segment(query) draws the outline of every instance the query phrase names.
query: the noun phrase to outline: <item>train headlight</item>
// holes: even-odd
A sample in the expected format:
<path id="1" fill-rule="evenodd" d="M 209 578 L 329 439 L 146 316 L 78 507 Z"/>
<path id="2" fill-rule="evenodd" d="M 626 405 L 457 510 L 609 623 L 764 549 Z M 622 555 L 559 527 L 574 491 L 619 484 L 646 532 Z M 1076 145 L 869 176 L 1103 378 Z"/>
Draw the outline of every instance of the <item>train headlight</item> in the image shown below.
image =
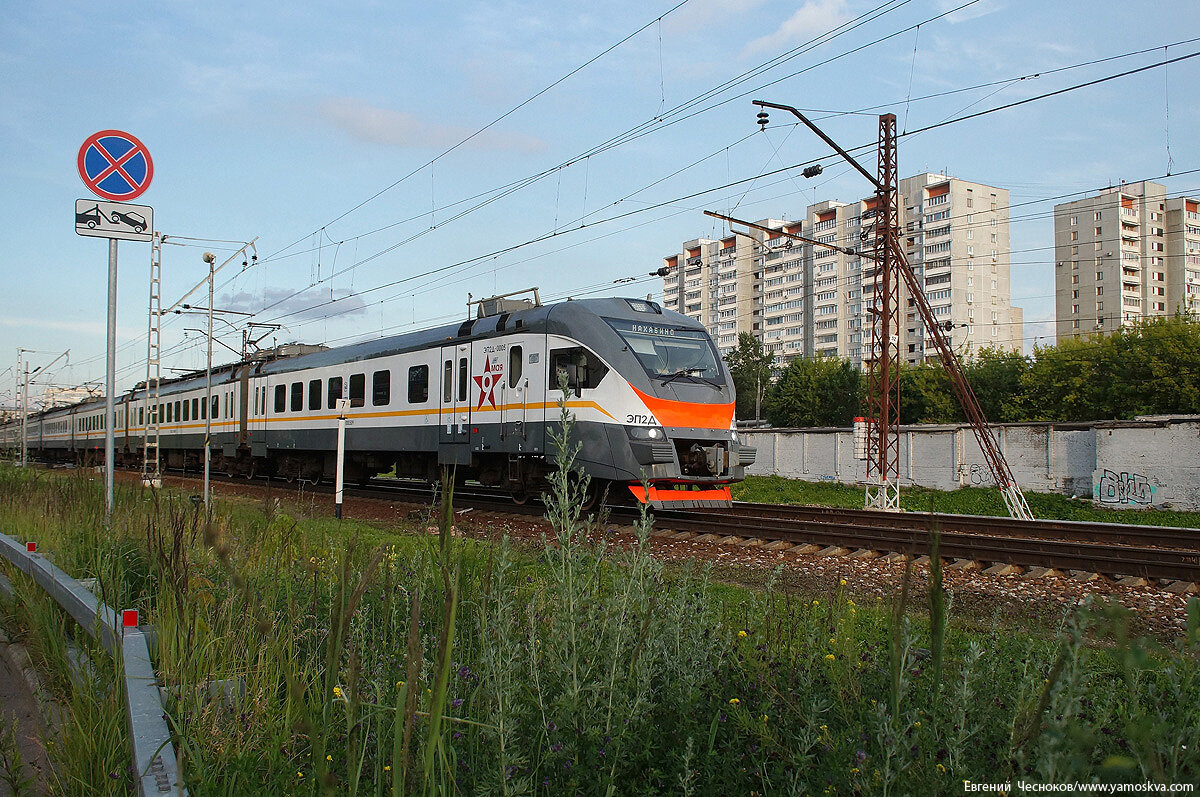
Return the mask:
<path id="1" fill-rule="evenodd" d="M 629 437 L 636 440 L 641 440 L 660 441 L 665 440 L 665 430 L 660 427 L 653 427 L 631 426 L 626 428 Z"/>

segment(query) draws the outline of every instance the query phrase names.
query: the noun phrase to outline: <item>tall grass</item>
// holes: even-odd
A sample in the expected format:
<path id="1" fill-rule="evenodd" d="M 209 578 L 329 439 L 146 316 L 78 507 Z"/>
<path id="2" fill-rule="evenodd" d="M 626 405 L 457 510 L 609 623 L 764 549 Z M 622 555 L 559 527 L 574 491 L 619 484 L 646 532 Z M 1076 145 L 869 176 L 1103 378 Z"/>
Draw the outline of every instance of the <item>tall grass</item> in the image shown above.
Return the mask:
<path id="1" fill-rule="evenodd" d="M 1154 642 L 1130 635 L 1128 614 L 1098 604 L 1065 614 L 1060 633 L 1048 640 L 1000 622 L 985 631 L 958 621 L 938 567 L 925 585 L 909 571 L 890 600 L 860 605 L 854 583 L 831 584 L 825 593 L 801 594 L 774 586 L 754 591 L 716 582 L 702 565 L 668 566 L 652 556 L 652 515 L 643 511 L 632 536 L 615 542 L 605 517 L 579 509 L 589 484 L 573 469 L 579 441 L 573 418 L 564 412 L 553 434 L 557 466 L 546 501 L 553 530 L 537 549 L 460 537 L 450 471 L 429 514 L 401 532 L 352 521 L 297 519 L 288 505 L 221 502 L 211 525 L 176 493 L 120 489 L 111 533 L 103 530 L 103 497 L 86 476 L 0 470 L 0 524 L 27 531 L 71 574 L 95 578 L 112 606 L 138 606 L 157 630 L 156 661 L 187 782 L 194 795 L 289 794 L 952 794 L 964 779 L 1086 780 L 1188 782 L 1200 779 L 1200 604 L 1193 601 L 1190 632 L 1178 640 Z M 37 588 L 5 567 L 19 591 L 0 616 L 28 644 L 67 711 L 51 752 L 61 793 L 124 793 L 129 782 L 120 691 L 106 655 L 94 650 L 88 677 L 71 677 L 64 638 L 82 637 Z"/>

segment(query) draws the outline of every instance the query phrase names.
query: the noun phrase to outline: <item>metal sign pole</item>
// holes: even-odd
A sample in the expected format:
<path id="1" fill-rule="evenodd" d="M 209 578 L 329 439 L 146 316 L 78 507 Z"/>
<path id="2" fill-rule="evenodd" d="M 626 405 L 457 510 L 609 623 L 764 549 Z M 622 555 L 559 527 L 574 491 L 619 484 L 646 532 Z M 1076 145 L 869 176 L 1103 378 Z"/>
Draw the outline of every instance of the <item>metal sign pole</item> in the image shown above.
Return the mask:
<path id="1" fill-rule="evenodd" d="M 105 407 L 105 523 L 111 526 L 114 492 L 114 471 L 115 395 L 116 325 L 117 263 L 118 241 L 113 237 L 109 243 L 108 299 L 107 320 L 106 392 Z"/>

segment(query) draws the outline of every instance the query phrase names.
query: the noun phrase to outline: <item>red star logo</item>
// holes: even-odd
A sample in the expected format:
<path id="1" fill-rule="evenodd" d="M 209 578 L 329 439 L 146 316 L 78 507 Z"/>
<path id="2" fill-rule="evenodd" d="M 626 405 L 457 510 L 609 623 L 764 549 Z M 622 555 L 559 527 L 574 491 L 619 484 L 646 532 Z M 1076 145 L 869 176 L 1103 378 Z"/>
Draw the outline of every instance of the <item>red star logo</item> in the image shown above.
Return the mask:
<path id="1" fill-rule="evenodd" d="M 478 409 L 482 409 L 485 402 L 489 403 L 493 409 L 497 408 L 493 392 L 501 380 L 502 374 L 499 370 L 495 371 L 491 369 L 491 359 L 485 361 L 484 371 L 481 375 L 472 377 L 479 387 L 480 397 Z"/>

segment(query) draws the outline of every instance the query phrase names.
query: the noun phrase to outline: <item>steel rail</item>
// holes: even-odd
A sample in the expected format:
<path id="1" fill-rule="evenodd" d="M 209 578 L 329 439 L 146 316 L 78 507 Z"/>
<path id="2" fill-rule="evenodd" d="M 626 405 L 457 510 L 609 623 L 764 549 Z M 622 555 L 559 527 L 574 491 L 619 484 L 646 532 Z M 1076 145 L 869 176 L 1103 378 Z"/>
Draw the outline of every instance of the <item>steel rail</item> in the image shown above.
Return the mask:
<path id="1" fill-rule="evenodd" d="M 737 502 L 732 511 L 740 516 L 766 516 L 816 520 L 845 519 L 861 525 L 882 525 L 903 528 L 929 529 L 935 523 L 942 529 L 1011 536 L 1046 538 L 1060 537 L 1066 540 L 1200 549 L 1200 529 L 1098 522 L 1038 519 L 1030 521 L 999 517 L 919 512 L 891 513 L 860 509 Z"/>
<path id="2" fill-rule="evenodd" d="M 941 557 L 1057 569 L 1186 581 L 1200 581 L 1200 551 L 1101 544 L 1057 540 L 1010 537 L 943 530 L 939 532 L 939 549 Z M 835 522 L 677 512 L 658 514 L 658 526 L 677 530 L 784 541 L 928 556 L 931 548 L 931 531 L 927 528 L 903 528 Z"/>

